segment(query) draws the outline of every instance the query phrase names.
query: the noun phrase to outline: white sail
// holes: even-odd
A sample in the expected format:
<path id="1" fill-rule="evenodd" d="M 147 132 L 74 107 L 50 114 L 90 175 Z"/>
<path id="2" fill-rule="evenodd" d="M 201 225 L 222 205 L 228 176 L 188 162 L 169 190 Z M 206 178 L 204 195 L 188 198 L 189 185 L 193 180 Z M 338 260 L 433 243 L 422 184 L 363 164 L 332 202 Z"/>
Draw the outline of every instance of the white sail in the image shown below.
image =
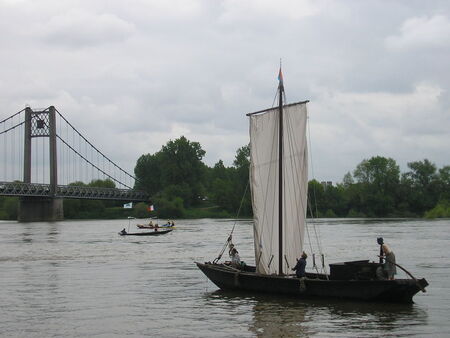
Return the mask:
<path id="1" fill-rule="evenodd" d="M 250 176 L 254 217 L 254 235 L 255 257 L 257 272 L 265 274 L 279 273 L 278 200 L 278 168 L 279 112 L 277 107 L 261 113 L 250 115 L 250 143 L 251 155 Z M 306 130 L 307 112 L 306 103 L 293 104 L 283 107 L 283 240 L 282 244 L 283 266 L 283 272 L 288 273 L 302 253 L 306 212 L 307 208 L 307 153 Z"/>

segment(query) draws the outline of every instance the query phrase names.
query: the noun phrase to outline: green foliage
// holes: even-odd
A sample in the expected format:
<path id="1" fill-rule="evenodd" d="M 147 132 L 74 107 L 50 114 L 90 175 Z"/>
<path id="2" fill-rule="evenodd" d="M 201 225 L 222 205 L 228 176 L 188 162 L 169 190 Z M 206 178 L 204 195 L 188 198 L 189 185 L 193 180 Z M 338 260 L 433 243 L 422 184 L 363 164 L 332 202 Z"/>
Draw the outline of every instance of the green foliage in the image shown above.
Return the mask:
<path id="1" fill-rule="evenodd" d="M 2 209 L 2 213 L 5 218 L 4 219 L 12 220 L 16 220 L 18 216 L 19 200 L 17 197 L 5 197 L 3 203 Z"/>
<path id="2" fill-rule="evenodd" d="M 176 218 L 180 218 L 184 217 L 185 211 L 182 198 L 177 197 L 170 201 L 164 198 L 159 198 L 155 200 L 155 204 L 158 206 L 157 211 L 158 218 L 166 218 L 171 219 Z"/>
<path id="3" fill-rule="evenodd" d="M 187 209 L 185 212 L 184 217 L 189 219 L 208 218 L 231 218 L 235 216 L 224 210 L 219 207 L 208 207 L 206 208 L 195 208 Z"/>
<path id="4" fill-rule="evenodd" d="M 442 200 L 432 209 L 426 212 L 425 215 L 426 218 L 450 218 L 450 201 L 448 200 Z"/>
<path id="5" fill-rule="evenodd" d="M 342 183 L 335 186 L 323 186 L 315 180 L 309 182 L 308 191 L 310 203 L 317 206 L 317 213 L 319 217 L 332 217 L 331 210 L 337 217 L 412 217 L 423 216 L 425 212 L 436 206 L 438 200 L 450 200 L 450 166 L 445 166 L 437 172 L 435 165 L 427 160 L 408 163 L 409 171 L 400 176 L 399 167 L 393 159 L 377 156 L 362 161 L 353 172 L 353 177 L 350 172 L 345 175 Z M 440 205 L 432 212 L 426 214 L 431 216 L 436 214 L 445 215 L 445 206 Z M 312 211 L 315 215 L 315 206 Z"/>
<path id="6" fill-rule="evenodd" d="M 148 207 L 146 203 L 141 202 L 136 204 L 133 209 L 133 217 L 140 218 L 148 218 L 149 216 L 149 211 L 147 210 L 147 206 Z"/>
<path id="7" fill-rule="evenodd" d="M 141 156 L 138 160 L 134 170 L 137 180 L 135 188 L 145 190 L 152 196 L 162 195 L 167 202 L 171 201 L 176 197 L 180 197 L 183 201 L 184 207 L 188 207 L 194 205 L 198 205 L 205 195 L 205 189 L 203 183 L 207 169 L 202 160 L 205 153 L 198 142 L 191 142 L 183 136 L 178 139 L 169 141 L 161 150 L 153 155 L 148 154 Z"/>
<path id="8" fill-rule="evenodd" d="M 67 219 L 91 219 L 114 218 L 123 218 L 126 213 L 121 211 L 116 211 L 122 209 L 122 202 L 117 201 L 99 200 L 77 199 L 65 199 L 63 203 L 64 213 L 64 217 Z M 68 185 L 76 186 L 84 186 L 108 188 L 115 188 L 115 183 L 109 179 L 103 180 L 94 180 L 87 184 L 80 182 L 73 182 Z"/>
<path id="9" fill-rule="evenodd" d="M 408 166 L 411 170 L 405 173 L 402 177 L 403 192 L 406 200 L 412 210 L 419 215 L 422 216 L 424 212 L 433 208 L 439 200 L 441 193 L 445 195 L 448 194 L 448 188 L 446 191 L 442 191 L 442 187 L 446 188 L 441 182 L 435 165 L 426 159 L 424 161 L 408 162 Z M 443 169 L 444 177 L 446 171 L 445 166 Z"/>
<path id="10" fill-rule="evenodd" d="M 221 159 L 212 167 L 206 166 L 202 161 L 205 152 L 198 142 L 192 142 L 183 137 L 169 142 L 154 154 L 143 155 L 138 159 L 134 170 L 137 178 L 135 188 L 145 190 L 151 195 L 157 212 L 151 213 L 161 218 L 237 217 L 252 217 L 251 195 L 249 185 L 250 149 L 248 145 L 238 149 L 232 166 L 226 167 Z M 377 156 L 361 161 L 353 171 L 345 175 L 341 184 L 323 185 L 316 180 L 311 180 L 308 184 L 308 216 L 321 217 L 421 217 L 450 217 L 450 166 L 445 166 L 438 170 L 435 165 L 426 159 L 408 163 L 409 170 L 401 175 L 399 168 L 394 159 Z M 140 218 L 150 217 L 146 203 L 137 203 L 132 210 L 121 207 L 126 201 L 102 201 L 67 199 L 63 201 L 65 218 L 125 218 L 129 216 Z M 17 219 L 18 199 L 10 197 L 0 197 L 0 219 Z M 108 179 L 91 181 L 88 186 L 115 188 L 115 183 Z M 81 182 L 75 182 L 70 185 L 87 186 Z"/>
<path id="11" fill-rule="evenodd" d="M 350 210 L 347 215 L 347 217 L 352 218 L 365 218 L 366 216 L 365 214 L 357 211 L 353 209 L 350 209 Z"/>
<path id="12" fill-rule="evenodd" d="M 87 185 L 91 187 L 112 188 L 116 188 L 116 186 L 114 182 L 111 179 L 107 178 L 109 179 L 102 180 L 98 179 L 97 180 L 93 180 Z"/>

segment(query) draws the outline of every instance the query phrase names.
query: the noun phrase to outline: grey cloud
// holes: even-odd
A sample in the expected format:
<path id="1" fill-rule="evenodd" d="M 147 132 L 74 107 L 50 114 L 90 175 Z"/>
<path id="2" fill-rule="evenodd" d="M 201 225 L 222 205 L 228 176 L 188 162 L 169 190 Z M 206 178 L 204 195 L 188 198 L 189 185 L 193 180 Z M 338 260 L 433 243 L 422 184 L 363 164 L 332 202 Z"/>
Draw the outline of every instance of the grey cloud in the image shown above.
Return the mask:
<path id="1" fill-rule="evenodd" d="M 105 13 L 99 14 L 77 9 L 73 9 L 59 15 L 54 16 L 37 26 L 37 30 L 31 33 L 50 43 L 61 46 L 68 46 L 74 48 L 88 46 L 97 46 L 111 42 L 120 42 L 128 38 L 134 34 L 136 30 L 134 24 L 125 21 L 114 14 Z"/>
<path id="2" fill-rule="evenodd" d="M 444 1 L 393 1 L 388 3 L 376 1 L 233 1 L 182 0 L 174 2 L 137 0 L 131 5 L 120 2 L 101 1 L 39 2 L 18 2 L 13 6 L 0 3 L 0 26 L 2 30 L 0 56 L 1 71 L 0 84 L 2 116 L 18 111 L 27 103 L 33 106 L 46 106 L 53 104 L 100 149 L 132 171 L 140 154 L 157 152 L 167 141 L 183 135 L 200 143 L 207 152 L 206 161 L 211 165 L 222 159 L 230 166 L 237 149 L 248 142 L 248 121 L 244 114 L 271 106 L 277 85 L 278 62 L 282 57 L 287 97 L 290 102 L 309 99 L 314 174 L 319 179 L 339 181 L 363 159 L 376 155 L 393 157 L 406 169 L 406 162 L 428 158 L 439 166 L 449 163 L 449 96 L 450 82 L 448 30 L 450 5 Z"/>

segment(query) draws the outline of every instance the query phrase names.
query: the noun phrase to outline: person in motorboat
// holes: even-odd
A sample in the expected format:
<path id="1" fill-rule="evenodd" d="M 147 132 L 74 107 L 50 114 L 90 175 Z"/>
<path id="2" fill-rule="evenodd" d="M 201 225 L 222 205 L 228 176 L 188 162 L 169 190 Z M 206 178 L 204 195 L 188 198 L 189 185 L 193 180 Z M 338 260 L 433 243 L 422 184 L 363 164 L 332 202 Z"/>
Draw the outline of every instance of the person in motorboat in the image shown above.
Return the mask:
<path id="1" fill-rule="evenodd" d="M 298 259 L 296 264 L 294 268 L 291 269 L 294 271 L 296 271 L 296 276 L 299 278 L 306 277 L 306 273 L 305 270 L 307 262 L 306 263 L 307 255 L 303 250 L 303 252 L 300 259 Z"/>
<path id="2" fill-rule="evenodd" d="M 150 226 L 153 226 L 153 223 L 151 219 L 148 225 Z"/>
<path id="3" fill-rule="evenodd" d="M 120 234 L 124 235 L 127 234 L 126 230 L 124 227 L 120 232 Z"/>
<path id="4" fill-rule="evenodd" d="M 386 244 L 384 242 L 383 238 L 379 237 L 381 238 L 377 238 L 377 242 L 380 246 L 380 263 L 382 263 L 384 258 L 383 271 L 386 276 L 387 274 L 387 279 L 392 280 L 394 280 L 394 275 L 397 273 L 396 268 L 396 260 L 395 255 L 391 248 Z M 377 271 L 377 275 L 379 276 L 381 271 Z"/>

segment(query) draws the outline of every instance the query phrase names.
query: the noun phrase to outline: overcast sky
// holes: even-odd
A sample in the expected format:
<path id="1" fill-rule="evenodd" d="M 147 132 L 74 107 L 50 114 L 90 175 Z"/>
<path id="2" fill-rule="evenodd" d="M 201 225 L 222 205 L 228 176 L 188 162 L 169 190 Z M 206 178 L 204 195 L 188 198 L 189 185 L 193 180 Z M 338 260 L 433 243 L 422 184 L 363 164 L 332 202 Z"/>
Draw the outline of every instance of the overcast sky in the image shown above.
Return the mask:
<path id="1" fill-rule="evenodd" d="M 378 155 L 394 158 L 405 172 L 407 162 L 428 159 L 440 167 L 450 164 L 450 1 L 334 1 L 198 0 L 74 1 L 0 0 L 0 119 L 20 110 L 27 104 L 33 108 L 53 105 L 98 148 L 132 173 L 139 155 L 157 152 L 168 141 L 184 135 L 191 141 L 199 141 L 206 153 L 205 162 L 211 166 L 220 159 L 231 166 L 237 149 L 248 143 L 248 122 L 245 113 L 271 107 L 276 90 L 279 61 L 282 57 L 287 102 L 310 100 L 309 108 L 314 177 L 320 180 L 341 181 L 345 173 L 353 170 L 361 160 Z"/>

